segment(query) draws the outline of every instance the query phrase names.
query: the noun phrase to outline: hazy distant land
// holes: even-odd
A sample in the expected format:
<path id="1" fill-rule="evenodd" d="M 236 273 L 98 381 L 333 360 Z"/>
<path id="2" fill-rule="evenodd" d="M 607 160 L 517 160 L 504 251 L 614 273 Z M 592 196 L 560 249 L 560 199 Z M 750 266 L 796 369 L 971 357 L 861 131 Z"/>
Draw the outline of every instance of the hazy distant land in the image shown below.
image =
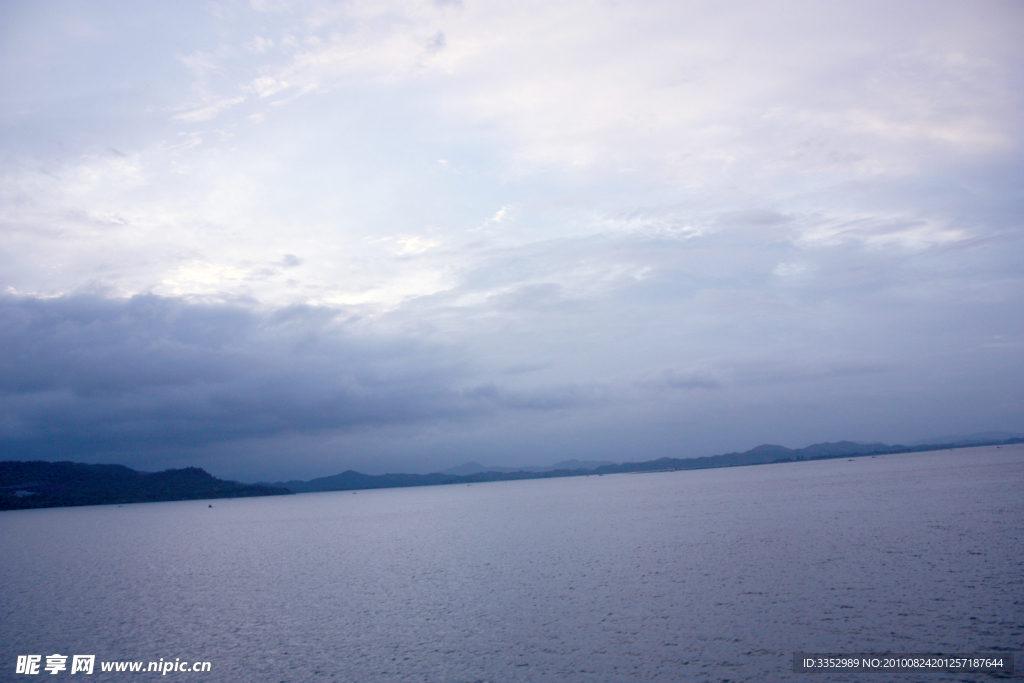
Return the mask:
<path id="1" fill-rule="evenodd" d="M 947 443 L 936 443 L 932 440 L 912 446 L 877 443 L 866 444 L 847 441 L 818 443 L 801 449 L 791 449 L 777 445 L 761 445 L 744 452 L 693 458 L 663 458 L 647 461 L 573 468 L 555 466 L 548 468 L 484 468 L 476 463 L 471 463 L 439 473 L 423 474 L 393 473 L 378 475 L 369 475 L 351 470 L 339 474 L 306 481 L 293 480 L 266 485 L 284 488 L 297 493 L 354 490 L 533 479 L 558 477 L 686 470 L 777 463 L 834 458 L 929 451 L 988 445 L 1001 445 L 1024 442 L 1024 438 L 993 439 L 969 435 Z M 482 469 L 471 474 L 453 474 L 461 469 Z M 566 461 L 558 465 L 568 465 L 577 461 Z"/>
<path id="2" fill-rule="evenodd" d="M 0 510 L 244 497 L 455 484 L 628 473 L 687 470 L 929 451 L 979 446 L 1024 443 L 1024 437 L 1001 438 L 1008 433 L 989 432 L 953 438 L 943 444 L 930 439 L 911 446 L 878 443 L 866 444 L 847 441 L 819 443 L 800 449 L 791 449 L 777 445 L 761 445 L 744 452 L 693 458 L 663 458 L 640 462 L 613 463 L 605 461 L 568 460 L 546 467 L 485 467 L 473 462 L 441 472 L 426 474 L 396 473 L 370 475 L 351 470 L 335 475 L 304 481 L 297 480 L 249 485 L 217 479 L 200 468 L 191 467 L 154 473 L 139 472 L 121 465 L 0 461 Z"/>
<path id="3" fill-rule="evenodd" d="M 111 504 L 229 498 L 291 494 L 289 490 L 260 485 L 249 485 L 217 479 L 200 468 L 191 467 L 154 473 L 139 472 L 121 465 L 34 461 L 30 462 L 0 462 L 0 510 Z"/>

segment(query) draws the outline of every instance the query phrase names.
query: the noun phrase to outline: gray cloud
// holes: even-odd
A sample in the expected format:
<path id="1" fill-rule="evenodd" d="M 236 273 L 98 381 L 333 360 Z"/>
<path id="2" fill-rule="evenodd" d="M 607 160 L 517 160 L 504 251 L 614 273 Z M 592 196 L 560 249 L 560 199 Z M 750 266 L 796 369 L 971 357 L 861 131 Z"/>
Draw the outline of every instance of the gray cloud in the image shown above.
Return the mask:
<path id="1" fill-rule="evenodd" d="M 681 372 L 666 368 L 656 379 L 645 382 L 644 386 L 651 387 L 655 389 L 680 390 L 703 389 L 718 389 L 722 383 L 710 373 L 702 372 Z"/>
<path id="2" fill-rule="evenodd" d="M 0 400 L 5 418 L 0 427 L 0 446 L 9 457 L 91 459 L 103 453 L 123 458 L 140 449 L 193 448 L 221 442 L 476 418 L 500 411 L 545 411 L 572 408 L 608 399 L 608 390 L 572 384 L 527 390 L 504 388 L 492 382 L 474 383 L 452 350 L 402 337 L 373 333 L 342 308 L 294 306 L 269 311 L 241 302 L 198 303 L 147 294 L 116 300 L 94 294 L 54 298 L 0 297 Z"/>
<path id="3" fill-rule="evenodd" d="M 87 456 L 89 451 L 118 451 L 156 444 L 193 446 L 209 442 L 297 431 L 345 428 L 468 414 L 481 409 L 451 387 L 460 374 L 457 362 L 427 345 L 350 332 L 344 311 L 298 306 L 265 312 L 237 303 L 203 304 L 153 296 L 137 296 L 124 300 L 87 295 L 47 299 L 0 297 L 0 346 L 4 351 L 0 374 L 0 400 L 4 404 L 3 449 L 11 455 Z"/>

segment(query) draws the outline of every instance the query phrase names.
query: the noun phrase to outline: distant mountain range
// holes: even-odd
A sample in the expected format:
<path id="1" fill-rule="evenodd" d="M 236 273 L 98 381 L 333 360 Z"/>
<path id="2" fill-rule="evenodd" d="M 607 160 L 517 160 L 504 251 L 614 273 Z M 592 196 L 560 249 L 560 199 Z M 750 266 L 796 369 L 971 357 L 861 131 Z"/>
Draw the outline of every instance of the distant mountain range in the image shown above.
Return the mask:
<path id="1" fill-rule="evenodd" d="M 952 435 L 934 438 L 913 442 L 913 446 L 926 445 L 944 444 L 961 445 L 969 445 L 986 444 L 996 442 L 1004 442 L 1010 439 L 1020 438 L 1024 438 L 1024 433 L 1020 433 L 1000 431 L 991 431 L 987 432 L 982 432 L 965 435 Z"/>
<path id="2" fill-rule="evenodd" d="M 573 460 L 562 461 L 546 467 L 534 466 L 512 467 L 485 467 L 476 462 L 471 462 L 442 471 L 441 474 L 460 475 L 470 475 L 485 472 L 502 472 L 506 473 L 515 472 L 548 472 L 558 470 L 577 470 L 592 469 L 607 465 L 615 465 L 613 461 L 583 461 L 572 459 Z"/>
<path id="3" fill-rule="evenodd" d="M 0 462 L 0 510 L 109 504 L 243 497 L 292 494 L 291 490 L 260 485 L 249 485 L 217 479 L 200 468 L 193 467 L 150 473 L 139 472 L 120 465 L 61 462 L 9 462 Z"/>
<path id="4" fill-rule="evenodd" d="M 350 470 L 336 475 L 309 480 L 249 485 L 217 479 L 203 470 L 195 467 L 152 473 L 141 472 L 119 465 L 60 462 L 0 462 L 0 510 L 260 496 L 313 492 L 337 491 L 452 484 L 641 472 L 687 470 L 937 450 L 970 446 L 1024 443 L 1024 435 L 1005 432 L 988 432 L 926 441 L 910 446 L 876 443 L 866 444 L 847 441 L 815 444 L 798 450 L 776 445 L 762 445 L 744 452 L 694 458 L 660 458 L 655 460 L 617 464 L 612 462 L 568 460 L 545 467 L 486 467 L 473 462 L 438 473 L 369 475 Z"/>
<path id="5" fill-rule="evenodd" d="M 268 484 L 298 493 L 369 489 L 468 483 L 624 473 L 698 469 L 899 453 L 928 451 L 979 445 L 999 445 L 1024 442 L 1024 438 L 1015 437 L 1007 439 L 945 443 L 932 443 L 910 446 L 878 443 L 866 444 L 847 441 L 815 444 L 801 449 L 791 449 L 777 445 L 762 445 L 744 452 L 694 458 L 662 458 L 645 462 L 609 463 L 593 466 L 595 461 L 565 461 L 546 468 L 485 468 L 474 461 L 442 472 L 427 474 L 400 473 L 379 475 L 369 475 L 351 470 L 335 475 L 304 481 L 295 480 Z"/>

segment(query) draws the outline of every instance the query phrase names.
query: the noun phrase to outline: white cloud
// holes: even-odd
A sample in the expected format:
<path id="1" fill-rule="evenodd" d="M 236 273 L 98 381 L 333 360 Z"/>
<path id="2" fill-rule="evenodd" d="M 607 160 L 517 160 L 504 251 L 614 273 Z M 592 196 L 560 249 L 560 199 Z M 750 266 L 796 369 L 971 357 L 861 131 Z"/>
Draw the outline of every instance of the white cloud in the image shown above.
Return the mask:
<path id="1" fill-rule="evenodd" d="M 440 241 L 436 239 L 432 239 L 419 235 L 402 234 L 402 235 L 372 239 L 368 241 L 371 243 L 390 243 L 394 244 L 393 253 L 400 256 L 415 255 L 422 254 L 440 246 Z"/>
<path id="2" fill-rule="evenodd" d="M 812 222 L 802 233 L 797 243 L 807 246 L 832 246 L 853 242 L 875 247 L 889 246 L 916 249 L 937 246 L 966 239 L 968 235 L 965 230 L 953 228 L 939 221 L 909 218 L 905 216 L 848 216 L 841 219 L 820 219 Z"/>
<path id="3" fill-rule="evenodd" d="M 807 264 L 797 263 L 780 263 L 771 271 L 776 275 L 782 277 L 797 277 L 806 274 L 809 270 Z"/>
<path id="4" fill-rule="evenodd" d="M 245 101 L 245 97 L 234 97 L 236 98 L 227 99 L 205 105 L 196 109 L 173 116 L 172 119 L 179 122 L 196 123 L 206 121 L 215 118 L 218 114 L 239 104 Z"/>

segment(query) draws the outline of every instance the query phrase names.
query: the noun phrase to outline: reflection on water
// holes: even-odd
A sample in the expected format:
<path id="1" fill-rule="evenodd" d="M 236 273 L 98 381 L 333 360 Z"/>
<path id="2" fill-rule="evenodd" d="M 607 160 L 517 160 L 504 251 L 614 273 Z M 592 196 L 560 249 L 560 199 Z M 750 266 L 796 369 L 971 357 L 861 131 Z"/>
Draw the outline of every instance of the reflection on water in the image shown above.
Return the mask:
<path id="1" fill-rule="evenodd" d="M 838 675 L 792 673 L 792 652 L 946 652 L 1024 650 L 1024 446 L 1008 446 L 725 469 L 304 495 L 276 498 L 170 503 L 0 513 L 3 666 L 12 679 L 17 654 L 96 654 L 98 660 L 211 660 L 213 674 L 167 674 L 212 681 L 687 681 L 848 680 Z M 859 674 L 865 680 L 914 680 L 913 675 Z M 927 674 L 922 680 L 974 680 L 968 675 Z M 128 674 L 100 674 L 89 680 L 123 680 Z"/>

